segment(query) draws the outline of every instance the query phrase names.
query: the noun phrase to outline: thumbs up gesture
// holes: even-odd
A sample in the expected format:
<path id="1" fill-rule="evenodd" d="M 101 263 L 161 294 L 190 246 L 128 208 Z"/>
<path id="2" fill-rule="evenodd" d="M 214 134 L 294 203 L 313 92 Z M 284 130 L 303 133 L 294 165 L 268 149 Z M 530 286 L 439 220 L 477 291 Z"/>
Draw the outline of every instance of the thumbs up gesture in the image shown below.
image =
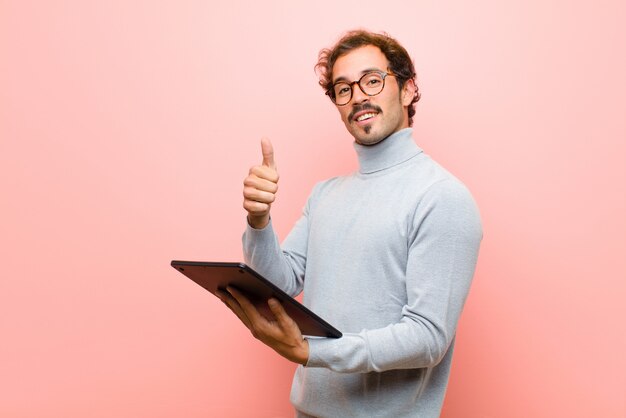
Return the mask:
<path id="1" fill-rule="evenodd" d="M 274 154 L 272 144 L 268 138 L 261 139 L 261 146 L 263 158 L 261 165 L 251 167 L 248 175 L 244 180 L 243 194 L 244 198 L 243 207 L 248 213 L 248 221 L 251 226 L 256 229 L 263 229 L 269 222 L 271 205 L 274 201 L 278 186 L 277 184 L 279 177 L 274 160 Z"/>

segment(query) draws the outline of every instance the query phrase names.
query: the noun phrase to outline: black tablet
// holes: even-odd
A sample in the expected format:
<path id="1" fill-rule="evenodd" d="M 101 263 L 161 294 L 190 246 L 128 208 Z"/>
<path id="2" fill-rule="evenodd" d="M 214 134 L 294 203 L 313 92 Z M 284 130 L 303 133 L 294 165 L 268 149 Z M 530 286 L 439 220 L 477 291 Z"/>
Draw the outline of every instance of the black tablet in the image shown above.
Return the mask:
<path id="1" fill-rule="evenodd" d="M 273 316 L 267 304 L 267 300 L 273 297 L 280 301 L 288 314 L 298 325 L 303 335 L 325 337 L 340 338 L 343 334 L 296 300 L 291 297 L 251 268 L 243 263 L 231 262 L 205 262 L 172 260 L 171 266 L 213 294 L 218 290 L 225 290 L 227 286 L 235 287 L 246 295 L 262 314 L 269 318 Z"/>

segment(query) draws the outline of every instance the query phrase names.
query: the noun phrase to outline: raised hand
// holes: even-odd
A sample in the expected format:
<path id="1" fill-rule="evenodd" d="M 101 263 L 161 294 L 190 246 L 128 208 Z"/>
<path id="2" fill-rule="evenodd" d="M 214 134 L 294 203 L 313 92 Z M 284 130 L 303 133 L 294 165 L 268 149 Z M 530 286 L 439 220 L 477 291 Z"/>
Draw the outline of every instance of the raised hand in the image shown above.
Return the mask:
<path id="1" fill-rule="evenodd" d="M 261 139 L 261 146 L 263 158 L 261 165 L 251 167 L 248 175 L 244 180 L 243 194 L 244 198 L 243 207 L 248 213 L 248 222 L 253 228 L 260 229 L 264 228 L 269 222 L 271 205 L 274 201 L 278 188 L 277 184 L 279 177 L 274 160 L 274 153 L 272 145 L 268 138 Z"/>

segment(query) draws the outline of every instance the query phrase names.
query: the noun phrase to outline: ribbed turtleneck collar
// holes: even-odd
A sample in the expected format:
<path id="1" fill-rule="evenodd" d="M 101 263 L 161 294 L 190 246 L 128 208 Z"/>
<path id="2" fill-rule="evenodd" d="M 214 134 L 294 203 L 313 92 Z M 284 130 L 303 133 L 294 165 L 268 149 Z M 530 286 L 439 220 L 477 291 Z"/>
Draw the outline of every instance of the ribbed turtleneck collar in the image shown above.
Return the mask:
<path id="1" fill-rule="evenodd" d="M 368 146 L 362 145 L 355 142 L 354 145 L 358 157 L 361 174 L 368 174 L 387 169 L 410 159 L 423 151 L 417 146 L 412 137 L 413 128 L 406 128 L 394 133 L 379 143 L 374 145 Z"/>

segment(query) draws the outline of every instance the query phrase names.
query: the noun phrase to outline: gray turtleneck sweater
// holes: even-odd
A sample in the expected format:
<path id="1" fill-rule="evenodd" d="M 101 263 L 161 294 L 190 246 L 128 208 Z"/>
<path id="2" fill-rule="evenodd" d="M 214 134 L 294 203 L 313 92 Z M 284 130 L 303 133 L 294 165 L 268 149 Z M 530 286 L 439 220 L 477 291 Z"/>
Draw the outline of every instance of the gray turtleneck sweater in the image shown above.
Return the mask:
<path id="1" fill-rule="evenodd" d="M 352 175 L 329 179 L 315 186 L 299 219 L 281 247 L 271 225 L 259 230 L 247 227 L 243 237 L 244 258 L 247 263 L 291 295 L 304 292 L 303 303 L 345 334 L 342 338 L 308 338 L 310 353 L 308 363 L 297 368 L 290 397 L 300 417 L 439 417 L 449 376 L 456 326 L 472 280 L 482 234 L 481 222 L 474 200 L 464 185 L 425 154 L 412 140 L 412 129 L 408 128 L 395 133 L 375 146 L 354 145 L 359 159 L 360 170 Z"/>

